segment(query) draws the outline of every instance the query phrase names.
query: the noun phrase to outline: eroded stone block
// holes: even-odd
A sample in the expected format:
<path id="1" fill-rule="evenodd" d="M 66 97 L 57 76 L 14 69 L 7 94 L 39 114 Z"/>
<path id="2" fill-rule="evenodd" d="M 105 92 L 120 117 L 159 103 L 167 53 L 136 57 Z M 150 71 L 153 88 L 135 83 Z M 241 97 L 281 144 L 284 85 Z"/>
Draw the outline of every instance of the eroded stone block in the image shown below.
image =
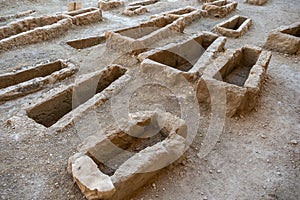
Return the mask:
<path id="1" fill-rule="evenodd" d="M 202 9 L 207 11 L 208 13 L 208 15 L 216 17 L 224 17 L 236 9 L 238 4 L 237 2 L 233 2 L 228 0 L 220 0 L 212 2 L 202 4 Z"/>
<path id="2" fill-rule="evenodd" d="M 67 61 L 61 60 L 57 60 L 57 61 L 49 63 L 22 69 L 15 72 L 12 72 L 0 75 L 0 102 L 6 101 L 26 95 L 37 91 L 43 89 L 46 85 L 51 84 L 64 79 L 74 74 L 77 70 L 74 64 Z"/>
<path id="3" fill-rule="evenodd" d="M 124 6 L 124 1 L 120 0 L 102 0 L 98 2 L 98 8 L 100 8 L 100 9 L 105 11 L 121 7 L 122 6 Z"/>
<path id="4" fill-rule="evenodd" d="M 198 84 L 197 95 L 199 103 L 211 103 L 211 97 L 223 102 L 213 102 L 218 104 L 226 102 L 226 115 L 231 116 L 246 112 L 251 111 L 257 103 L 263 80 L 269 63 L 271 58 L 271 53 L 254 47 L 244 47 L 237 50 L 228 50 L 224 55 L 217 58 L 213 65 L 208 66 L 200 80 Z M 218 99 L 218 95 L 223 94 L 225 99 Z M 211 96 L 212 94 L 216 96 Z"/>
<path id="5" fill-rule="evenodd" d="M 137 58 L 142 62 L 141 67 L 150 67 L 154 65 L 163 67 L 164 68 L 170 68 L 175 72 L 183 74 L 188 80 L 193 81 L 199 77 L 205 68 L 208 63 L 212 62 L 216 53 L 224 51 L 224 46 L 227 38 L 222 37 L 218 37 L 218 35 L 208 32 L 201 32 L 201 33 L 189 39 L 177 44 L 173 44 L 157 49 L 152 50 L 141 54 Z"/>
<path id="6" fill-rule="evenodd" d="M 129 16 L 138 15 L 148 12 L 148 9 L 144 6 L 133 6 L 126 8 L 123 12 L 123 14 Z"/>
<path id="7" fill-rule="evenodd" d="M 267 40 L 265 44 L 265 46 L 267 49 L 290 54 L 300 54 L 300 22 L 296 22 L 288 26 L 284 26 L 274 30 L 270 33 Z"/>
<path id="8" fill-rule="evenodd" d="M 126 72 L 126 69 L 118 65 L 114 65 L 99 71 L 94 72 L 79 78 L 74 84 L 64 87 L 58 91 L 50 95 L 26 109 L 28 117 L 32 118 L 36 122 L 46 127 L 63 128 L 73 122 L 75 118 L 80 118 L 84 112 L 96 105 L 103 103 L 123 86 L 120 84 L 125 84 L 123 77 Z"/>
<path id="9" fill-rule="evenodd" d="M 240 37 L 246 33 L 252 24 L 252 20 L 249 18 L 244 16 L 236 15 L 225 21 L 215 26 L 214 30 L 219 34 L 220 34 L 224 36 L 237 38 Z"/>
<path id="10" fill-rule="evenodd" d="M 184 121 L 174 116 L 169 113 L 145 111 L 146 112 L 134 113 L 134 118 L 130 117 L 127 122 L 136 128 L 139 127 L 138 135 L 133 136 L 116 127 L 110 127 L 104 133 L 104 137 L 100 135 L 89 136 L 79 147 L 79 152 L 69 159 L 68 171 L 72 174 L 75 181 L 81 190 L 88 199 L 109 199 L 120 200 L 128 198 L 131 194 L 150 180 L 155 175 L 166 167 L 180 158 L 183 154 L 187 147 L 185 138 L 177 133 L 185 135 L 187 129 Z M 92 174 L 96 174 L 92 180 L 88 181 Z M 130 127 L 126 130 L 133 130 Z M 149 131 L 152 132 L 149 137 Z M 86 162 L 81 161 L 86 159 Z"/>

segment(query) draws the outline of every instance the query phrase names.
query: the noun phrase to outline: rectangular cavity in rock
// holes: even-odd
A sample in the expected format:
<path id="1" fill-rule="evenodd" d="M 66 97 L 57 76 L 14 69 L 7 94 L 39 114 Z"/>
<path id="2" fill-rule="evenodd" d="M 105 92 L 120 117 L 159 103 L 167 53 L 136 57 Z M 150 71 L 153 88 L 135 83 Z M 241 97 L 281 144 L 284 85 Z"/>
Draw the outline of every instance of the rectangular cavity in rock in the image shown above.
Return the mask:
<path id="1" fill-rule="evenodd" d="M 67 44 L 72 47 L 78 49 L 82 49 L 91 47 L 96 45 L 105 43 L 106 39 L 106 37 L 104 36 L 96 36 L 92 37 L 86 38 L 81 39 L 68 41 Z"/>
<path id="2" fill-rule="evenodd" d="M 17 72 L 0 75 L 0 89 L 4 88 L 21 83 L 38 77 L 44 77 L 49 75 L 66 67 L 66 64 L 64 63 L 60 60 L 53 62 L 47 64 L 39 65 L 35 67 L 32 67 L 28 69 L 25 69 L 17 71 Z"/>
<path id="3" fill-rule="evenodd" d="M 56 123 L 59 119 L 90 99 L 95 95 L 101 92 L 120 77 L 125 74 L 126 70 L 118 66 L 112 66 L 114 67 L 107 68 L 99 73 L 86 80 L 68 88 L 57 94 L 52 97 L 28 110 L 27 111 L 27 115 L 38 123 L 43 125 L 49 127 Z"/>
<path id="4" fill-rule="evenodd" d="M 144 138 L 131 136 L 124 132 L 120 132 L 109 137 L 108 140 L 103 140 L 87 151 L 87 155 L 92 158 L 99 167 L 100 171 L 110 176 L 112 176 L 118 168 L 120 166 L 127 160 L 135 153 L 137 153 L 146 148 L 154 145 L 164 140 L 168 135 L 167 131 L 162 130 L 151 137 Z M 151 124 L 148 128 L 147 129 L 152 129 Z M 144 133 L 148 131 L 145 130 Z"/>
<path id="5" fill-rule="evenodd" d="M 7 26 L 0 27 L 0 40 L 25 32 L 36 29 L 36 28 L 54 24 L 55 23 L 59 21 L 64 18 L 61 16 L 41 16 L 43 17 L 38 17 L 25 19 L 20 21 L 13 22 L 6 25 Z"/>
<path id="6" fill-rule="evenodd" d="M 213 77 L 215 78 L 222 81 L 239 86 L 243 86 L 247 79 L 249 75 L 251 68 L 255 65 L 257 61 L 260 53 L 255 50 L 248 48 L 244 48 L 240 51 L 237 51 L 235 55 L 236 56 L 231 57 L 225 65 L 219 70 L 221 77 L 217 75 L 217 76 Z"/>
<path id="7" fill-rule="evenodd" d="M 195 64 L 203 54 L 208 47 L 218 38 L 216 37 L 212 37 L 209 39 L 204 36 L 206 35 L 201 35 L 201 36 L 194 38 L 193 39 L 181 44 L 171 48 L 164 50 L 158 52 L 148 57 L 148 59 L 177 69 L 186 72 L 190 70 Z"/>

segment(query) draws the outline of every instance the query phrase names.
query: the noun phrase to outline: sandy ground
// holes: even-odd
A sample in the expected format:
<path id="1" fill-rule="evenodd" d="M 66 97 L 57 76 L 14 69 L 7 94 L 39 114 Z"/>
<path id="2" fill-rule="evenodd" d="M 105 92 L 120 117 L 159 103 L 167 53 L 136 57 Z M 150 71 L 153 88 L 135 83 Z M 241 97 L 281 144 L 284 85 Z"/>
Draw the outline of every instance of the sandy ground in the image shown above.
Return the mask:
<path id="1" fill-rule="evenodd" d="M 212 151 L 205 158 L 199 159 L 202 143 L 210 121 L 207 111 L 202 113 L 198 133 L 190 149 L 186 152 L 185 159 L 177 166 L 164 172 L 131 197 L 136 200 L 165 199 L 191 200 L 210 199 L 222 200 L 227 199 L 274 199 L 295 200 L 300 199 L 300 144 L 291 144 L 292 139 L 300 142 L 300 78 L 299 57 L 281 54 L 274 52 L 267 74 L 267 78 L 264 85 L 258 105 L 254 111 L 244 116 L 233 118 L 227 118 L 221 135 Z M 88 131 L 88 121 L 83 121 L 63 132 L 54 134 L 49 134 L 29 125 L 7 127 L 4 122 L 21 110 L 25 104 L 34 103 L 37 98 L 41 98 L 51 89 L 60 85 L 72 83 L 75 79 L 71 78 L 58 84 L 51 86 L 40 92 L 0 105 L 0 199 L 85 199 L 66 170 L 68 158 L 76 152 L 76 148 L 81 139 L 78 129 Z M 111 30 L 124 27 L 130 27 L 148 19 L 153 14 L 189 5 L 200 8 L 201 4 L 197 0 L 175 1 L 170 2 L 163 0 L 161 2 L 149 7 L 150 12 L 140 16 L 126 17 L 120 15 L 122 9 L 104 12 L 104 21 L 100 23 L 82 27 L 75 27 L 59 38 L 49 41 L 17 48 L 0 54 L 0 74 L 23 66 L 32 65 L 46 60 L 63 59 L 70 59 L 80 67 L 80 73 L 85 73 L 99 68 L 101 55 L 104 50 L 104 45 L 78 51 L 64 45 L 67 40 L 103 34 L 105 30 Z M 223 19 L 203 18 L 193 23 L 184 30 L 186 35 L 205 30 L 211 30 L 214 25 L 236 14 L 244 15 L 253 19 L 253 26 L 245 35 L 238 39 L 228 39 L 226 48 L 238 48 L 247 44 L 262 47 L 270 31 L 278 26 L 290 24 L 300 20 L 300 1 L 286 0 L 287 1 L 270 0 L 267 4 L 259 7 L 246 4 L 239 0 L 238 10 Z M 38 0 L 34 1 L 0 0 L 0 15 L 6 15 L 30 9 L 38 10 L 35 15 L 50 14 L 67 10 L 66 1 L 48 1 Z M 109 101 L 95 111 L 100 122 L 102 128 L 114 122 L 111 112 L 111 102 Z M 131 109 L 135 110 L 151 103 L 151 99 L 162 95 L 158 92 L 142 94 L 143 99 L 150 100 L 141 104 L 133 103 Z M 83 1 L 85 7 L 97 5 L 96 1 Z M 161 98 L 161 104 L 165 105 L 177 103 Z M 176 113 L 178 108 L 170 106 L 166 110 Z M 136 65 L 132 65 L 129 70 L 134 71 Z"/>

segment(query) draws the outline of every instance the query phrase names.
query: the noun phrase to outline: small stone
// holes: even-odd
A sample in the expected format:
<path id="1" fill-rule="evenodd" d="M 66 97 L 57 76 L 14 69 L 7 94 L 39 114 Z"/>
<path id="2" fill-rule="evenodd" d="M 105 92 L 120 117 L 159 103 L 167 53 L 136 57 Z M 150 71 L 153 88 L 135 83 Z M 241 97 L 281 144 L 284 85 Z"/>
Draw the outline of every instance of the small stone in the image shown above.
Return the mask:
<path id="1" fill-rule="evenodd" d="M 209 173 L 212 174 L 214 172 L 211 170 L 209 170 Z"/>
<path id="2" fill-rule="evenodd" d="M 268 187 L 264 186 L 261 186 L 264 188 L 262 189 L 266 189 Z"/>
<path id="3" fill-rule="evenodd" d="M 55 188 L 59 188 L 59 184 L 57 182 L 53 185 L 55 185 Z"/>
<path id="4" fill-rule="evenodd" d="M 166 191 L 166 189 L 164 188 L 161 189 L 164 191 Z"/>
<path id="5" fill-rule="evenodd" d="M 207 200 L 209 199 L 205 196 L 204 195 L 203 200 Z"/>
<path id="6" fill-rule="evenodd" d="M 156 189 L 156 184 L 154 182 L 152 185 L 153 189 Z"/>
<path id="7" fill-rule="evenodd" d="M 263 134 L 262 133 L 261 138 L 266 139 L 267 137 L 267 136 Z"/>
<path id="8" fill-rule="evenodd" d="M 276 172 L 277 175 L 281 176 L 281 172 Z"/>
<path id="9" fill-rule="evenodd" d="M 221 171 L 219 170 L 217 170 L 217 173 L 221 173 Z"/>
<path id="10" fill-rule="evenodd" d="M 199 194 L 204 195 L 204 193 L 202 192 Z"/>
<path id="11" fill-rule="evenodd" d="M 290 143 L 294 145 L 297 145 L 298 143 L 298 141 L 296 140 L 291 140 Z"/>

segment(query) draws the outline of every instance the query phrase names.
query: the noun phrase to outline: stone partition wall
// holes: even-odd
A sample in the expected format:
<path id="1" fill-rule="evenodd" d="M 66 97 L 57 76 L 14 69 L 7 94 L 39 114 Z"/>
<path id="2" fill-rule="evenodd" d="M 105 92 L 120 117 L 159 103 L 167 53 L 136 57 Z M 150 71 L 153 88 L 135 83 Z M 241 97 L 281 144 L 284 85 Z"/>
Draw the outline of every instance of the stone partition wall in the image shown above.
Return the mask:
<path id="1" fill-rule="evenodd" d="M 197 95 L 199 103 L 209 104 L 211 103 L 210 92 L 219 91 L 226 93 L 226 99 L 220 99 L 220 101 L 226 102 L 226 113 L 229 117 L 251 111 L 256 105 L 258 101 L 259 95 L 271 57 L 271 53 L 267 51 L 263 51 L 259 48 L 255 47 L 245 47 L 235 50 L 227 50 L 224 54 L 216 59 L 213 65 L 207 67 L 199 81 L 197 91 Z"/>

